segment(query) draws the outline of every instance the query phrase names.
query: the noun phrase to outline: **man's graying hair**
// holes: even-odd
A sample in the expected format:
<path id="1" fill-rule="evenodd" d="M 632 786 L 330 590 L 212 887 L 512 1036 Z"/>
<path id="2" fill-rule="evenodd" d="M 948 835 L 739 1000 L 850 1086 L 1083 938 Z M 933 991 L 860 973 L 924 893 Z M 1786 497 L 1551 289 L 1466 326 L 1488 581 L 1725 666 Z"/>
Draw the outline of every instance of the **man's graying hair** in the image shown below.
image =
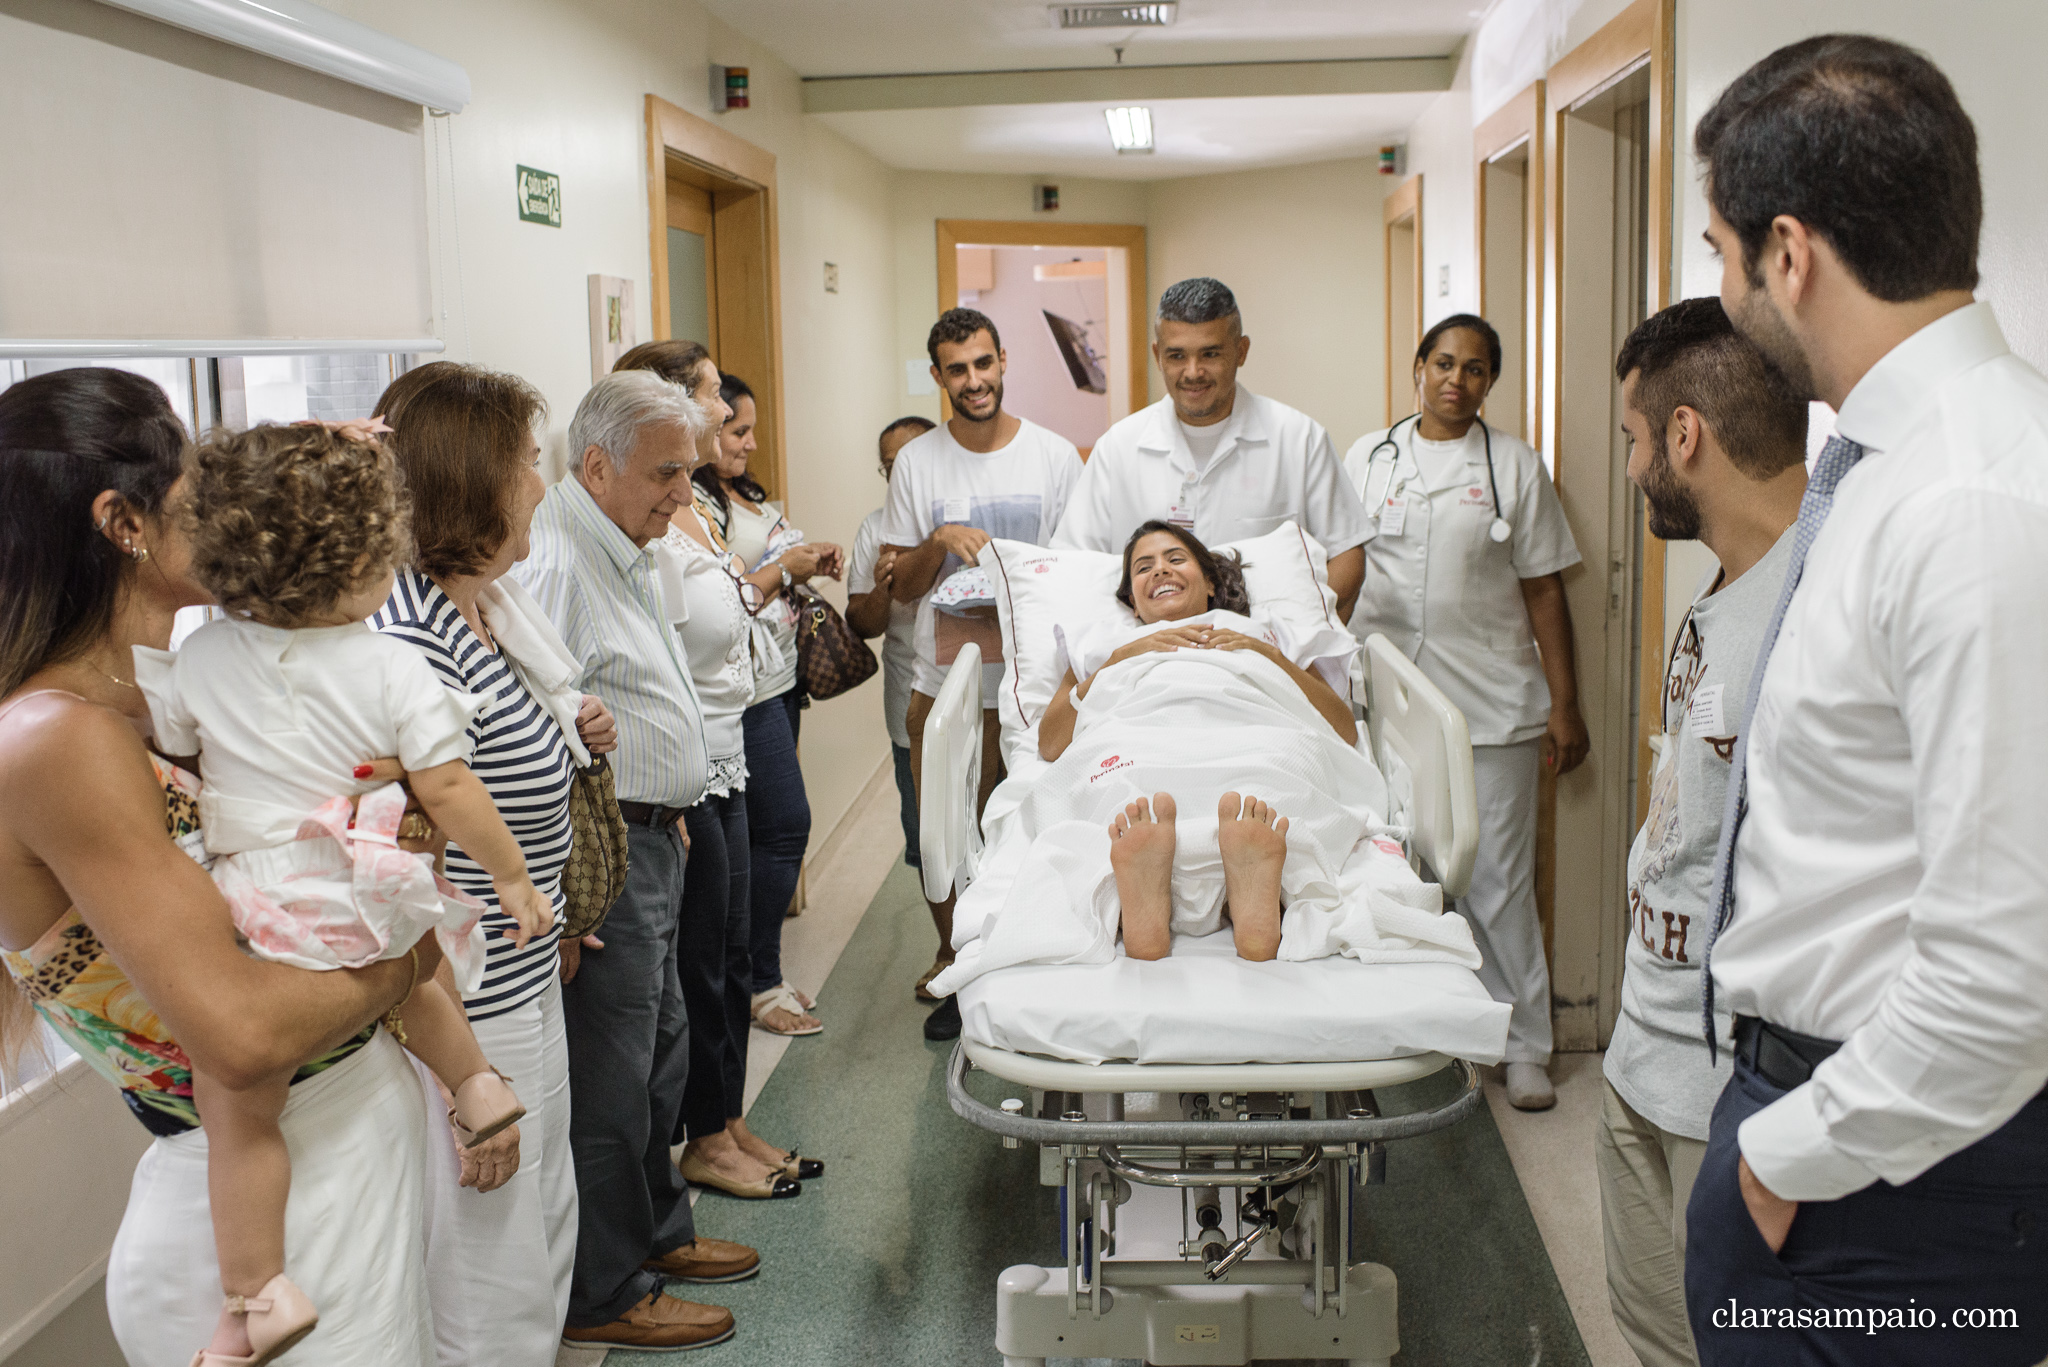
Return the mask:
<path id="1" fill-rule="evenodd" d="M 580 403 L 567 429 L 571 469 L 581 477 L 583 452 L 594 445 L 606 453 L 615 471 L 623 473 L 642 429 L 670 422 L 685 427 L 693 445 L 708 427 L 705 412 L 682 387 L 647 369 L 609 372 L 593 385 Z"/>
<path id="2" fill-rule="evenodd" d="M 1220 281 L 1205 276 L 1180 281 L 1166 289 L 1159 298 L 1157 321 L 1201 324 L 1240 316 L 1238 305 L 1231 290 Z"/>

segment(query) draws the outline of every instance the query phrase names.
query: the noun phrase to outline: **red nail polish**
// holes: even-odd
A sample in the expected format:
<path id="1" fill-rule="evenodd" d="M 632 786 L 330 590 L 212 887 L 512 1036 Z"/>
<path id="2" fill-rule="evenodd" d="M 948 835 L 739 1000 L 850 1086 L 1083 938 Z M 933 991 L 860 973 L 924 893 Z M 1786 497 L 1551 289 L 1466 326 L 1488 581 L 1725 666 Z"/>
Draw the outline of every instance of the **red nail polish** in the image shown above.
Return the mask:
<path id="1" fill-rule="evenodd" d="M 353 777 L 357 779 L 365 779 L 371 776 L 374 771 L 373 766 L 369 764 L 360 764 L 353 769 Z"/>

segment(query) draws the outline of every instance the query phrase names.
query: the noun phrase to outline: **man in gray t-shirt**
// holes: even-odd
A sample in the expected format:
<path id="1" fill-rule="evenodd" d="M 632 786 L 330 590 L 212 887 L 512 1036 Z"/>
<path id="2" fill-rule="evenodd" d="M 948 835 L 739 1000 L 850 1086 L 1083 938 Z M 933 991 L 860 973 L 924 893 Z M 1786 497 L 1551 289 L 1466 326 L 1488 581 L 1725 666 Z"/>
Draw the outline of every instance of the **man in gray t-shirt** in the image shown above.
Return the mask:
<path id="1" fill-rule="evenodd" d="M 1700 966 L 1712 917 L 1713 869 L 1732 756 L 1749 690 L 1751 669 L 1787 573 L 1793 524 L 1805 486 L 1806 407 L 1776 386 L 1757 352 L 1735 333 L 1716 298 L 1687 300 L 1650 318 L 1630 335 L 1616 363 L 1630 441 L 1629 475 L 1646 496 L 1649 530 L 1667 541 L 1698 539 L 1720 563 L 1705 579 L 1673 639 L 1663 683 L 1648 816 L 1631 849 L 1628 867 L 1630 920 L 1620 1014 L 1605 1061 L 1605 1089 L 1597 1152 L 1610 1300 L 1617 1324 L 1645 1367 L 1691 1367 L 1696 1361 L 1684 1300 L 1684 1209 L 1705 1149 L 1710 1114 L 1729 1069 L 1726 1048 L 1715 1068 L 1702 1035 Z"/>

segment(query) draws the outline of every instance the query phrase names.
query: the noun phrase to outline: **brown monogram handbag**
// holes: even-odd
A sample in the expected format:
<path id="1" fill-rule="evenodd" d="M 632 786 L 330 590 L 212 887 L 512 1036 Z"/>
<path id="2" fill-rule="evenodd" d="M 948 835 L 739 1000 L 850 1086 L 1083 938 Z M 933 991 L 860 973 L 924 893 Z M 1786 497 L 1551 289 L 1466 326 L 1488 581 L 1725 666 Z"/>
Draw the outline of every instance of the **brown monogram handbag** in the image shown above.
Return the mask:
<path id="1" fill-rule="evenodd" d="M 855 633 L 836 609 L 807 585 L 795 585 L 787 590 L 797 618 L 798 680 L 810 698 L 824 701 L 861 685 L 876 673 L 880 665 L 870 647 Z"/>
<path id="2" fill-rule="evenodd" d="M 605 757 L 599 754 L 588 767 L 576 769 L 572 779 L 569 808 L 572 831 L 571 851 L 560 876 L 565 905 L 563 939 L 577 938 L 595 932 L 625 888 L 628 865 L 627 829 L 616 798 L 614 776 Z"/>

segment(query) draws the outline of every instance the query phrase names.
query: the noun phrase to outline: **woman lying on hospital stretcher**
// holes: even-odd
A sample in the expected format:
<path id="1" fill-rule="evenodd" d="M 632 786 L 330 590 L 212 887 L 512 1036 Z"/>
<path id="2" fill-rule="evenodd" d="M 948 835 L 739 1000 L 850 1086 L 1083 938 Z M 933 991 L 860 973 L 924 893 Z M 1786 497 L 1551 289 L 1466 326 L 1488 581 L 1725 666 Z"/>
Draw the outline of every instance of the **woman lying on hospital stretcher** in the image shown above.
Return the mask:
<path id="1" fill-rule="evenodd" d="M 1064 647 L 1070 665 L 1040 724 L 1039 752 L 1046 761 L 1056 761 L 1072 743 L 1081 702 L 1104 671 L 1145 654 L 1200 650 L 1251 651 L 1280 668 L 1345 744 L 1356 744 L 1357 732 L 1350 705 L 1325 679 L 1294 662 L 1303 652 L 1283 622 L 1251 608 L 1236 557 L 1218 559 L 1193 534 L 1153 520 L 1139 527 L 1126 546 L 1117 598 L 1137 615 L 1139 626 L 1099 629 Z M 1217 838 L 1234 941 L 1242 959 L 1272 960 L 1281 944 L 1281 880 L 1289 821 L 1257 797 L 1228 790 L 1219 798 Z M 1132 800 L 1110 825 L 1110 859 L 1120 906 L 1124 953 L 1135 959 L 1159 959 L 1169 953 L 1173 916 L 1172 880 L 1176 850 L 1176 805 L 1171 793 Z"/>

